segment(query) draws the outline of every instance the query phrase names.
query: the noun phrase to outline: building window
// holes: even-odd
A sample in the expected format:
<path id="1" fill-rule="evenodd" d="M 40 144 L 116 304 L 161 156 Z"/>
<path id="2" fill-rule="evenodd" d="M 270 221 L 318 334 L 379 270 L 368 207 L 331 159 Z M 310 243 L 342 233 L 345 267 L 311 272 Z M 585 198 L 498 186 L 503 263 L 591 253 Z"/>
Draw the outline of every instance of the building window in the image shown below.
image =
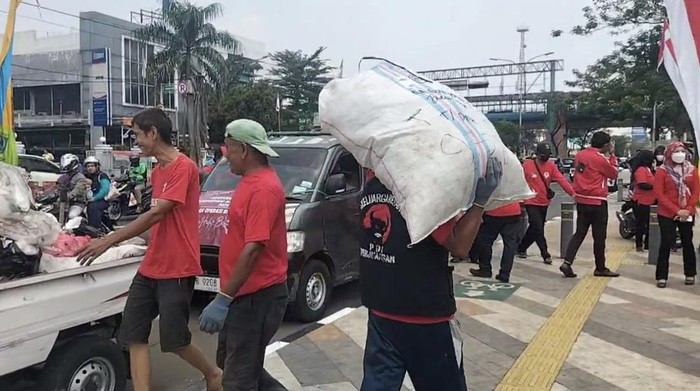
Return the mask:
<path id="1" fill-rule="evenodd" d="M 176 109 L 175 89 L 173 88 L 174 80 L 174 75 L 165 79 L 160 85 L 159 91 L 156 91 L 154 80 L 148 77 L 147 72 L 148 59 L 153 57 L 157 50 L 156 46 L 133 38 L 125 37 L 123 39 L 124 50 L 123 54 L 124 86 L 123 95 L 125 104 L 141 106 L 155 106 L 161 103 L 165 109 Z"/>
<path id="2" fill-rule="evenodd" d="M 13 93 L 13 107 L 14 111 L 31 111 L 31 96 L 30 92 L 27 88 L 23 88 L 17 87 L 19 88 L 14 88 Z"/>

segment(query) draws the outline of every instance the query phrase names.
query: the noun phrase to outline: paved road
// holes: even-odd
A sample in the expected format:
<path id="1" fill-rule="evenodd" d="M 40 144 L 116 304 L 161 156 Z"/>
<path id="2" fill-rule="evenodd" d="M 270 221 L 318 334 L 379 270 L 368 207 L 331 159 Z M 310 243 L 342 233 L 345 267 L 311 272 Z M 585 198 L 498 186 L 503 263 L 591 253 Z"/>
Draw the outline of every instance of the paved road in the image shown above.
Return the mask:
<path id="1" fill-rule="evenodd" d="M 152 330 L 151 339 L 152 381 L 153 391 L 181 391 L 189 384 L 200 379 L 199 373 L 174 355 L 161 353 L 158 344 L 158 322 L 156 321 Z M 202 308 L 207 304 L 208 298 L 204 296 L 197 296 L 193 301 L 190 327 L 193 333 L 193 342 L 203 349 L 209 358 L 214 360 L 216 348 L 216 337 L 200 332 L 197 327 L 197 320 Z M 360 305 L 359 296 L 359 285 L 356 281 L 335 289 L 326 314 L 330 315 L 346 307 L 356 307 Z M 314 326 L 285 319 L 273 341 L 277 341 L 296 334 L 303 335 L 308 328 Z"/>

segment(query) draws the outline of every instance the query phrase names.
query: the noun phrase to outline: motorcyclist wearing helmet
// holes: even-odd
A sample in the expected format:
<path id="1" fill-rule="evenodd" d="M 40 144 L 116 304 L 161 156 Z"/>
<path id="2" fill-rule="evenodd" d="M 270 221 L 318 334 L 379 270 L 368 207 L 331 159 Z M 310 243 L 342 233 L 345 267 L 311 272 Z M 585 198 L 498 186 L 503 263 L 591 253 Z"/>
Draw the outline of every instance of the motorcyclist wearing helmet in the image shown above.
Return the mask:
<path id="1" fill-rule="evenodd" d="M 78 157 L 73 154 L 66 154 L 61 157 L 60 164 L 61 172 L 65 175 L 58 181 L 65 189 L 67 193 L 67 200 L 69 204 L 68 218 L 71 219 L 80 216 L 86 206 L 87 206 L 90 187 L 90 182 L 80 171 L 80 165 Z"/>
<path id="2" fill-rule="evenodd" d="M 101 171 L 101 165 L 98 159 L 91 155 L 84 160 L 84 164 L 88 179 L 91 180 L 92 197 L 89 201 L 87 207 L 87 214 L 88 224 L 96 229 L 100 227 L 103 215 L 109 204 L 106 199 L 111 187 L 111 182 L 108 175 Z"/>
<path id="3" fill-rule="evenodd" d="M 129 158 L 130 162 L 130 167 L 127 174 L 132 185 L 132 190 L 137 202 L 137 213 L 141 213 L 142 192 L 145 187 L 146 178 L 147 174 L 147 170 L 146 165 L 140 162 L 140 156 L 136 155 Z"/>

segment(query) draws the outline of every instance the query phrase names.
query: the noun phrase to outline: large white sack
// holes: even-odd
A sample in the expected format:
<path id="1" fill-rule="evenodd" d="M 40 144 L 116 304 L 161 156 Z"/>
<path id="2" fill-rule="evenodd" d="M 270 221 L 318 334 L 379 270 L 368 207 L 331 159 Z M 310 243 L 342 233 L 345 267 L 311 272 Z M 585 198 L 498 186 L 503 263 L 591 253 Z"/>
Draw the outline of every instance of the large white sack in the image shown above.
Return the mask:
<path id="1" fill-rule="evenodd" d="M 377 176 L 393 193 L 402 216 L 406 219 L 412 243 L 420 242 L 442 224 L 473 203 L 477 179 L 484 174 L 488 157 L 493 156 L 503 164 L 503 178 L 486 206 L 487 210 L 534 196 L 525 181 L 520 161 L 501 141 L 492 123 L 477 109 L 448 87 L 424 78 L 393 64 L 382 61 L 376 67 L 349 78 L 335 79 L 326 85 L 319 96 L 319 114 L 322 129 L 331 133 L 352 153 L 361 165 L 374 170 Z"/>

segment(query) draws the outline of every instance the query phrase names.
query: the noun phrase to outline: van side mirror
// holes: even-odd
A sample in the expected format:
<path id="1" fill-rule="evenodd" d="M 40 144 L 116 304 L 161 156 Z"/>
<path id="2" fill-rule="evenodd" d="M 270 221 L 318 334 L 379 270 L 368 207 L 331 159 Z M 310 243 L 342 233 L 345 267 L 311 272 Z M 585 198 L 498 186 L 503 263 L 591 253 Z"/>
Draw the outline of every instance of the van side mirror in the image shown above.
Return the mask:
<path id="1" fill-rule="evenodd" d="M 332 196 L 341 193 L 345 191 L 347 185 L 345 175 L 341 173 L 333 174 L 328 177 L 325 184 L 324 191 L 325 195 Z"/>

